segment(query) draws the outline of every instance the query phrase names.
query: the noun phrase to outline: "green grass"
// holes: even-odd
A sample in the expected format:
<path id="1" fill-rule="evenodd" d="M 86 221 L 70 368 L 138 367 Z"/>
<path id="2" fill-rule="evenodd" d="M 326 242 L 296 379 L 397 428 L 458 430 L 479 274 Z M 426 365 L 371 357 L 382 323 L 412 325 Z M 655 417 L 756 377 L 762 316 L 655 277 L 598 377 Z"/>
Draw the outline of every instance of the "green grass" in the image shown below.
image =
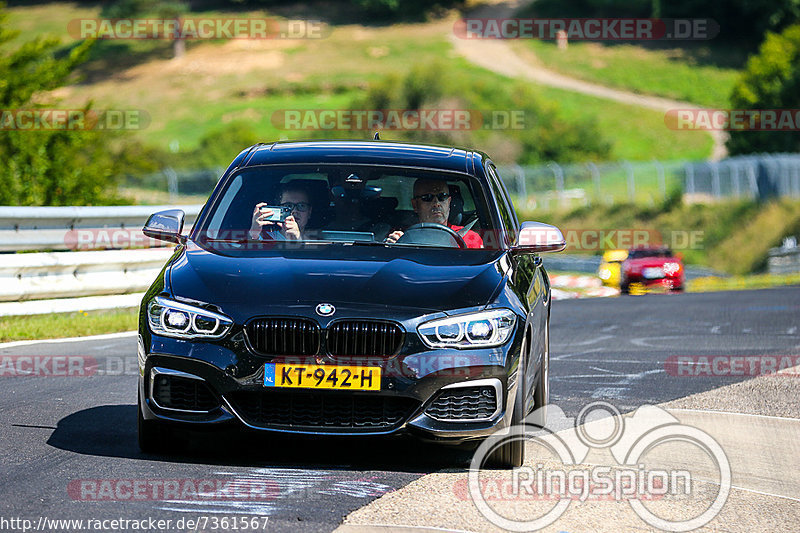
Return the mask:
<path id="1" fill-rule="evenodd" d="M 0 317 L 0 342 L 34 339 L 74 337 L 135 330 L 137 326 L 138 309 L 124 310 L 78 312 L 58 314 Z"/>
<path id="2" fill-rule="evenodd" d="M 645 161 L 654 159 L 667 160 L 683 159 L 690 160 L 707 158 L 711 154 L 713 143 L 711 136 L 701 131 L 676 131 L 666 127 L 663 113 L 635 106 L 623 104 L 595 97 L 542 86 L 541 91 L 544 98 L 558 103 L 566 119 L 595 117 L 603 134 L 613 143 L 611 160 Z"/>
<path id="3" fill-rule="evenodd" d="M 713 276 L 698 278 L 687 281 L 687 292 L 709 292 L 739 290 L 748 290 L 769 288 L 783 286 L 800 284 L 800 273 L 795 273 L 791 274 L 768 274 L 744 276 L 737 276 L 722 278 Z"/>
<path id="4" fill-rule="evenodd" d="M 716 66 L 710 62 L 715 51 L 707 47 L 700 49 L 694 54 L 684 49 L 653 49 L 631 44 L 619 44 L 609 45 L 585 42 L 572 42 L 566 50 L 559 50 L 554 43 L 536 40 L 527 40 L 517 46 L 527 46 L 547 68 L 573 77 L 642 94 L 650 94 L 710 107 L 729 107 L 729 97 L 739 73 L 738 69 Z"/>
<path id="5" fill-rule="evenodd" d="M 133 133 L 145 142 L 165 149 L 176 139 L 182 152 L 192 150 L 203 135 L 231 121 L 247 121 L 263 140 L 307 138 L 306 132 L 280 130 L 270 119 L 278 109 L 322 109 L 345 108 L 370 82 L 393 73 L 404 73 L 414 64 L 445 59 L 469 79 L 469 83 L 508 84 L 509 79 L 478 68 L 455 56 L 447 36 L 453 31 L 451 19 L 425 24 L 401 24 L 379 27 L 353 25 L 333 27 L 327 38 L 296 41 L 242 41 L 189 43 L 187 57 L 177 62 L 170 59 L 170 43 L 163 41 L 98 41 L 90 60 L 78 70 L 85 82 L 60 89 L 54 93 L 62 107 L 81 106 L 90 99 L 98 109 L 142 109 L 152 117 L 148 128 Z M 711 154 L 712 140 L 706 133 L 669 130 L 658 112 L 557 89 L 536 87 L 541 100 L 556 107 L 561 119 L 568 122 L 594 118 L 613 146 L 610 160 L 701 159 Z M 66 46 L 72 41 L 65 28 L 71 19 L 99 16 L 100 7 L 65 2 L 10 8 L 12 26 L 23 30 L 16 42 L 47 34 L 63 37 Z M 664 59 L 657 70 L 666 82 L 694 86 L 667 67 L 679 67 L 681 63 Z M 265 11 L 193 12 L 192 16 L 264 16 Z M 568 53 L 579 61 L 579 45 L 574 45 Z M 640 68 L 629 68 L 636 74 L 642 74 Z M 535 43 L 530 46 L 552 46 L 546 43 Z"/>

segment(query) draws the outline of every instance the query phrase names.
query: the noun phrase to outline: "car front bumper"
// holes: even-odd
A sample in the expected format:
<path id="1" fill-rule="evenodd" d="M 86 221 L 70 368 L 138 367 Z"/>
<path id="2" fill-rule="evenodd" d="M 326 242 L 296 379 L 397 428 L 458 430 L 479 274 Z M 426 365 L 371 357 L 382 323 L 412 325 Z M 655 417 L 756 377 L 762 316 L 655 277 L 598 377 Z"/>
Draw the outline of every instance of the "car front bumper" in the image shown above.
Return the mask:
<path id="1" fill-rule="evenodd" d="M 139 379 L 140 409 L 145 420 L 156 420 L 196 428 L 232 425 L 268 432 L 315 435 L 390 435 L 410 434 L 424 440 L 458 442 L 486 436 L 509 424 L 512 407 L 507 399 L 515 397 L 517 368 L 523 328 L 517 327 L 510 341 L 498 348 L 459 350 L 419 350 L 419 346 L 412 347 L 412 351 L 389 358 L 363 357 L 362 366 L 379 366 L 382 370 L 380 390 L 359 392 L 298 389 L 277 389 L 263 385 L 264 365 L 274 359 L 253 354 L 244 343 L 230 342 L 219 343 L 188 341 L 154 335 L 147 331 L 139 336 Z M 392 411 L 391 423 L 342 427 L 328 425 L 324 416 L 311 426 L 289 422 L 281 413 L 293 409 L 325 409 L 326 404 L 346 405 L 355 412 L 361 405 L 373 410 L 376 402 L 382 404 L 384 412 Z M 216 401 L 214 406 L 205 405 L 203 409 L 174 409 L 159 404 L 153 389 L 158 375 L 181 377 L 187 383 L 207 387 Z M 488 408 L 473 417 L 453 419 L 433 410 L 434 403 L 446 394 L 455 395 L 454 404 L 465 403 L 457 394 L 478 391 L 485 394 L 494 390 L 494 409 Z M 253 411 L 253 403 L 269 404 L 279 401 L 276 419 L 249 416 Z M 338 364 L 329 356 L 315 357 L 300 362 L 315 364 Z M 345 364 L 358 365 L 359 358 L 350 358 Z"/>

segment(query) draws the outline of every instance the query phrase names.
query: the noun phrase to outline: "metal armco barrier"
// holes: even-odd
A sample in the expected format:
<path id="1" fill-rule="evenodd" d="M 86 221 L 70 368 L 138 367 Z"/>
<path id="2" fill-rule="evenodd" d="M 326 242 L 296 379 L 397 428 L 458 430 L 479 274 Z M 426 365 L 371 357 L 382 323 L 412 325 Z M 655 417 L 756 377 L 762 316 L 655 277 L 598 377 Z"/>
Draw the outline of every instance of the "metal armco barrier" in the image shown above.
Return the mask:
<path id="1" fill-rule="evenodd" d="M 154 249 L 77 252 L 61 252 L 0 255 L 0 302 L 40 299 L 134 293 L 143 291 L 150 285 L 173 252 L 173 248 L 152 248 Z"/>
<path id="2" fill-rule="evenodd" d="M 787 274 L 800 272 L 800 248 L 795 237 L 785 238 L 782 247 L 770 249 L 768 253 L 768 272 L 771 274 Z"/>
<path id="3" fill-rule="evenodd" d="M 0 251 L 65 250 L 76 249 L 81 244 L 79 230 L 97 230 L 94 239 L 96 245 L 89 247 L 109 249 L 135 247 L 136 241 L 131 247 L 124 244 L 141 235 L 140 231 L 150 214 L 162 210 L 180 208 L 186 213 L 185 225 L 187 229 L 193 225 L 203 205 L 187 205 L 183 206 L 164 205 L 154 206 L 23 207 L 0 206 Z M 117 239 L 112 230 L 123 230 L 128 232 L 128 239 Z M 109 230 L 103 234 L 102 229 Z"/>

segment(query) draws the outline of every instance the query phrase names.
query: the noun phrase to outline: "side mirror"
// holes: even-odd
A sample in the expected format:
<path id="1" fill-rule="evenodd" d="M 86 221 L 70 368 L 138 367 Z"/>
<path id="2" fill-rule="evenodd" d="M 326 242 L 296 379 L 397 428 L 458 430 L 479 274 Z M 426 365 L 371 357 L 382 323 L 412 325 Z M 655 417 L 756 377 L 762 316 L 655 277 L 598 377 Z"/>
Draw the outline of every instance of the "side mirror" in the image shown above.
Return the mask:
<path id="1" fill-rule="evenodd" d="M 566 249 L 566 242 L 560 230 L 554 226 L 538 222 L 529 222 L 523 222 L 516 242 L 513 248 L 514 251 L 527 253 L 558 252 Z"/>
<path id="2" fill-rule="evenodd" d="M 180 244 L 185 242 L 186 238 L 181 233 L 183 229 L 185 215 L 183 211 L 178 209 L 171 209 L 152 214 L 148 219 L 142 231 L 147 236 L 156 239 Z"/>

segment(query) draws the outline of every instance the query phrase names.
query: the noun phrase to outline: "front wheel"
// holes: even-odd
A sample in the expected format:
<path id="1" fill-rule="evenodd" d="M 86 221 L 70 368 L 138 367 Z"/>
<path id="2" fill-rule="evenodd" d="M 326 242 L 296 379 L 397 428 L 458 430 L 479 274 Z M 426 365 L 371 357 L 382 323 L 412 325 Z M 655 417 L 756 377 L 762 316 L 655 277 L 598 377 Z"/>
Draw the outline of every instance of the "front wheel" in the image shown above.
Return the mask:
<path id="1" fill-rule="evenodd" d="M 144 419 L 141 409 L 141 400 L 140 398 L 137 406 L 138 420 L 137 426 L 138 434 L 138 446 L 142 452 L 150 454 L 155 454 L 165 451 L 168 440 L 167 432 L 163 425 L 157 421 L 149 421 Z"/>
<path id="2" fill-rule="evenodd" d="M 550 394 L 549 373 L 549 316 L 546 323 L 544 335 L 544 343 L 540 367 L 539 378 L 534 393 L 534 412 L 527 418 L 530 424 L 541 428 L 544 427 L 547 421 L 547 406 L 549 403 Z"/>
<path id="3" fill-rule="evenodd" d="M 524 459 L 524 431 L 520 431 L 525 418 L 524 407 L 524 364 L 527 343 L 523 343 L 520 356 L 520 363 L 517 375 L 517 386 L 511 420 L 511 432 L 501 438 L 501 443 L 497 445 L 487 460 L 487 465 L 502 469 L 508 469 L 522 466 Z"/>

